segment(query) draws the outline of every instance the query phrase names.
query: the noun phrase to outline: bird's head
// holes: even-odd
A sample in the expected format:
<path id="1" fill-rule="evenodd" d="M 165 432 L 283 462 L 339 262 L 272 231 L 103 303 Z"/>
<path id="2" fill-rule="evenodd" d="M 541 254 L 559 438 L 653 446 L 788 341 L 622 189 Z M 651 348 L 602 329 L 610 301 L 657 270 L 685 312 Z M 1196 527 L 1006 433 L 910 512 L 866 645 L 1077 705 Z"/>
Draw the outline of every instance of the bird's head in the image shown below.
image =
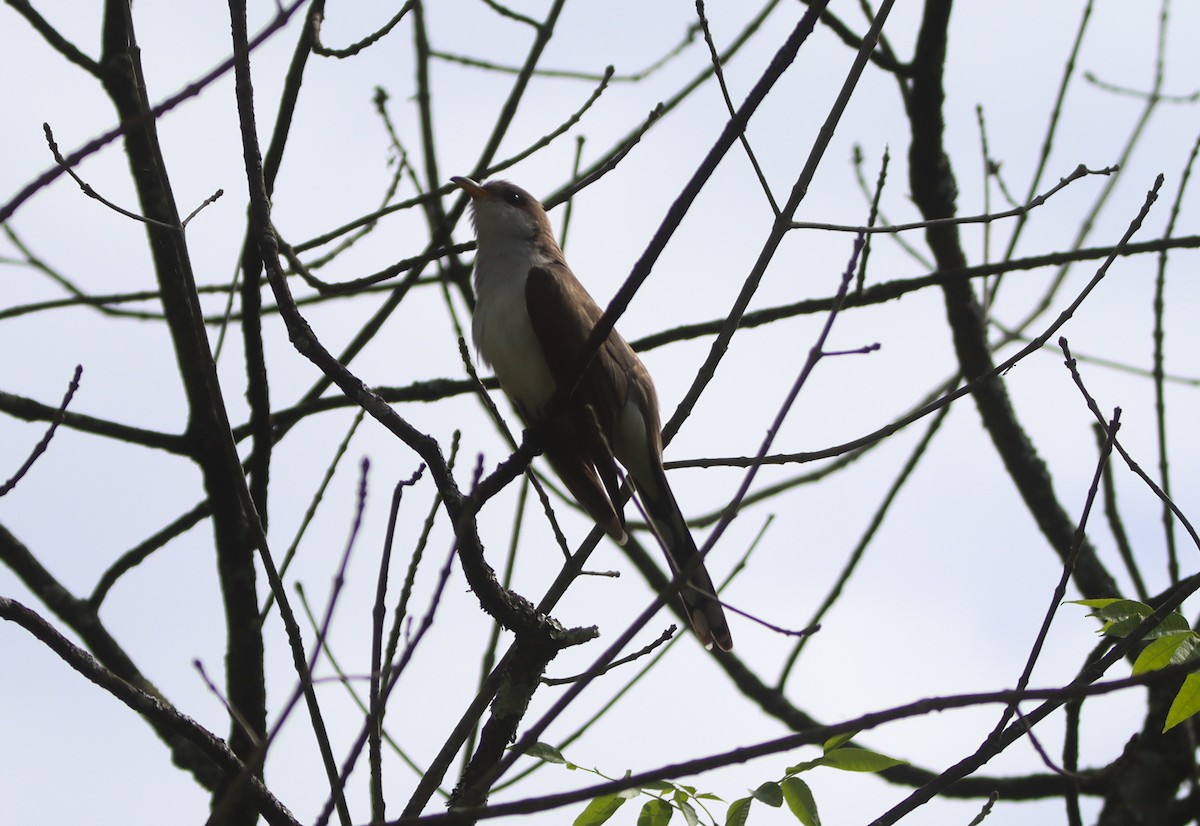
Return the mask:
<path id="1" fill-rule="evenodd" d="M 499 243 L 515 240 L 533 241 L 543 237 L 553 237 L 546 213 L 539 201 L 523 189 L 507 181 L 497 180 L 481 185 L 466 177 L 452 177 L 451 181 L 466 192 L 471 198 L 472 218 L 480 244 Z"/>

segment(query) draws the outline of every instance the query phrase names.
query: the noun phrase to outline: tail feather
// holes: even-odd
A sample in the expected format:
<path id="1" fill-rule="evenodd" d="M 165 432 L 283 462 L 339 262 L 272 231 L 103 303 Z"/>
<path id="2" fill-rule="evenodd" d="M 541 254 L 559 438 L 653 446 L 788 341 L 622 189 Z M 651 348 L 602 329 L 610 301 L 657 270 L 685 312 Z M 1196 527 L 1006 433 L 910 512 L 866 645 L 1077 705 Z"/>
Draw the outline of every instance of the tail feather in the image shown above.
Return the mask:
<path id="1" fill-rule="evenodd" d="M 656 484 L 639 485 L 637 489 L 649 522 L 665 552 L 673 574 L 692 566 L 686 582 L 680 589 L 680 597 L 687 616 L 697 637 L 708 650 L 715 646 L 723 651 L 730 651 L 734 645 L 724 610 L 716 596 L 716 589 L 702 561 L 692 565 L 699 552 L 662 470 Z"/>
<path id="2" fill-rule="evenodd" d="M 601 528 L 620 545 L 624 545 L 627 540 L 623 514 L 613 506 L 613 500 L 607 492 L 608 482 L 600 478 L 591 456 L 581 452 L 579 439 L 572 429 L 569 420 L 553 420 L 545 423 L 540 435 L 544 441 L 544 454 L 560 478 L 577 501 Z"/>

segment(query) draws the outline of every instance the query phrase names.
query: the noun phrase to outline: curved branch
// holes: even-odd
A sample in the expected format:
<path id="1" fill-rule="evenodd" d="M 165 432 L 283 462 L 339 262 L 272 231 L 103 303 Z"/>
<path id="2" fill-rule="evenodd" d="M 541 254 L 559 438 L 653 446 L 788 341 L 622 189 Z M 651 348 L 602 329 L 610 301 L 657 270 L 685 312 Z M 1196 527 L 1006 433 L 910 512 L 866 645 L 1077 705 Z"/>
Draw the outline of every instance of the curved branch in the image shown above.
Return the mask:
<path id="1" fill-rule="evenodd" d="M 1053 550 L 1064 560 L 1070 555 L 1075 527 L 1055 494 L 1048 470 L 1016 415 L 1003 380 L 995 374 L 983 311 L 968 281 L 952 281 L 942 287 L 947 316 L 962 374 L 969 380 L 980 380 L 973 395 L 982 420 L 1017 490 Z M 915 203 L 926 220 L 954 217 L 957 191 L 953 172 L 942 142 L 944 132 L 942 75 L 944 64 L 951 0 L 928 0 L 919 36 L 908 111 L 913 137 L 910 152 L 910 183 Z M 1085 540 L 1080 549 L 1075 581 L 1081 592 L 1090 597 L 1117 596 L 1117 586 L 1097 557 L 1094 548 Z M 940 269 L 964 268 L 967 262 L 955 225 L 940 223 L 927 227 L 926 239 Z"/>
<path id="2" fill-rule="evenodd" d="M 100 77 L 100 68 L 96 61 L 69 41 L 32 7 L 28 0 L 5 0 L 9 5 L 28 21 L 33 28 L 40 33 L 49 44 L 69 61 L 80 67 L 95 77 Z"/>
<path id="3" fill-rule="evenodd" d="M 27 588 L 34 594 L 88 646 L 95 658 L 88 658 L 131 689 L 143 695 L 155 698 L 165 707 L 169 706 L 160 691 L 144 676 L 118 642 L 108 633 L 95 608 L 86 601 L 77 598 L 43 567 L 31 551 L 0 524 L 0 560 L 11 569 Z M 191 773 L 204 788 L 214 789 L 221 779 L 220 772 L 209 758 L 172 728 L 159 726 L 152 717 L 148 721 L 171 750 L 174 763 Z M 49 633 L 58 636 L 51 628 Z"/>
<path id="4" fill-rule="evenodd" d="M 87 679 L 108 692 L 146 720 L 161 734 L 168 733 L 179 743 L 186 745 L 215 765 L 227 776 L 237 776 L 243 769 L 242 763 L 223 741 L 166 702 L 155 692 L 146 692 L 115 674 L 87 653 L 63 637 L 48 623 L 33 611 L 15 601 L 0 596 L 0 618 L 17 624 L 26 629 L 71 667 Z M 259 813 L 273 826 L 300 826 L 288 810 L 267 790 L 260 780 L 254 779 L 249 786 L 250 795 Z M 181 754 L 176 748 L 177 759 Z"/>

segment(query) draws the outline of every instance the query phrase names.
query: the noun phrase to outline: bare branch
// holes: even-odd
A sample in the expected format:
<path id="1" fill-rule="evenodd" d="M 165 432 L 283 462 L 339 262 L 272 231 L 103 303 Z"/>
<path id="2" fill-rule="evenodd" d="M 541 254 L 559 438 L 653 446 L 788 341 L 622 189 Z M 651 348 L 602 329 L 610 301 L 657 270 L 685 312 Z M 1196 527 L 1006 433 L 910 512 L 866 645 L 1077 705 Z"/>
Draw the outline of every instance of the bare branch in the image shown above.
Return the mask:
<path id="1" fill-rule="evenodd" d="M 814 229 L 861 234 L 895 233 L 935 227 L 979 223 L 987 224 L 1002 219 L 1022 216 L 1042 205 L 1052 196 L 1075 181 L 1089 175 L 1112 176 L 1119 168 L 1114 166 L 1096 170 L 1089 169 L 1081 164 L 1067 176 L 1063 178 L 1051 189 L 1022 205 L 1006 211 L 995 213 L 985 213 L 980 215 L 938 218 L 898 225 L 868 226 L 853 226 L 823 223 L 792 221 L 790 227 L 794 229 Z"/>
<path id="2" fill-rule="evenodd" d="M 64 638 L 42 618 L 28 608 L 8 598 L 0 597 L 0 618 L 16 623 L 28 631 L 85 678 L 107 691 L 135 712 L 158 726 L 178 734 L 200 750 L 227 774 L 236 776 L 243 768 L 239 760 L 219 738 L 176 710 L 159 697 L 144 692 L 112 673 L 88 654 Z M 248 786 L 258 812 L 273 826 L 300 826 L 287 810 L 256 777 Z"/>
<path id="3" fill-rule="evenodd" d="M 0 485 L 0 496 L 4 496 L 12 490 L 31 468 L 36 461 L 46 450 L 65 414 L 66 410 L 79 386 L 83 366 L 79 365 L 75 369 L 74 374 L 67 391 L 43 437 L 33 449 L 30 455 L 18 470 L 7 481 Z"/>

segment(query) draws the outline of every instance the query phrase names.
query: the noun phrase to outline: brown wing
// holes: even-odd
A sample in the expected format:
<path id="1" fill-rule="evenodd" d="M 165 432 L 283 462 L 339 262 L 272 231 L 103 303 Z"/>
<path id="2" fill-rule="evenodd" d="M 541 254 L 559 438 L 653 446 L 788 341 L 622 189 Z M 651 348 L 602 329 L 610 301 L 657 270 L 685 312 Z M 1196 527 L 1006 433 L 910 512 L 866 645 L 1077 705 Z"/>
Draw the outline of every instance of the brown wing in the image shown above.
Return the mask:
<path id="1" fill-rule="evenodd" d="M 606 434 L 611 428 L 612 410 L 617 409 L 627 391 L 616 383 L 612 370 L 598 370 L 599 355 L 577 386 L 575 394 L 566 403 L 565 414 L 548 420 L 538 412 L 530 411 L 545 427 L 545 454 L 560 477 L 583 507 L 608 533 L 620 542 L 624 541 L 623 517 L 616 507 L 619 477 Z M 557 263 L 531 269 L 526 280 L 526 302 L 528 314 L 551 374 L 558 384 L 567 381 L 590 331 L 602 312 L 564 264 Z"/>
<path id="2" fill-rule="evenodd" d="M 698 638 L 707 647 L 716 646 L 728 652 L 733 644 L 726 619 L 709 574 L 701 562 L 691 564 L 698 551 L 666 478 L 661 461 L 661 432 L 655 388 L 643 364 L 626 342 L 614 331 L 596 353 L 567 404 L 567 414 L 554 427 L 569 428 L 576 444 L 556 446 L 557 450 L 574 452 L 571 458 L 588 464 L 603 481 L 609 513 L 614 512 L 619 490 L 614 450 L 620 424 L 615 420 L 632 396 L 645 430 L 632 440 L 640 447 L 633 449 L 627 444 L 622 458 L 636 483 L 653 529 L 675 573 L 686 567 L 693 570 L 680 595 L 684 610 Z M 559 385 L 571 380 L 590 332 L 603 312 L 563 263 L 531 269 L 526 282 L 526 307 L 552 376 Z M 596 513 L 560 468 L 548 445 L 547 455 L 574 495 L 597 520 Z"/>
<path id="3" fill-rule="evenodd" d="M 552 376 L 560 383 L 571 379 L 590 332 L 603 313 L 601 309 L 574 276 L 565 264 L 555 263 L 531 269 L 526 282 L 526 302 L 533 328 L 540 341 Z M 576 386 L 572 400 L 592 407 L 600 417 L 599 423 L 605 433 L 610 433 L 614 423 L 612 419 L 630 397 L 630 375 L 645 372 L 645 368 L 627 343 L 613 330 L 600 348 Z M 657 403 L 651 405 L 657 426 Z"/>

